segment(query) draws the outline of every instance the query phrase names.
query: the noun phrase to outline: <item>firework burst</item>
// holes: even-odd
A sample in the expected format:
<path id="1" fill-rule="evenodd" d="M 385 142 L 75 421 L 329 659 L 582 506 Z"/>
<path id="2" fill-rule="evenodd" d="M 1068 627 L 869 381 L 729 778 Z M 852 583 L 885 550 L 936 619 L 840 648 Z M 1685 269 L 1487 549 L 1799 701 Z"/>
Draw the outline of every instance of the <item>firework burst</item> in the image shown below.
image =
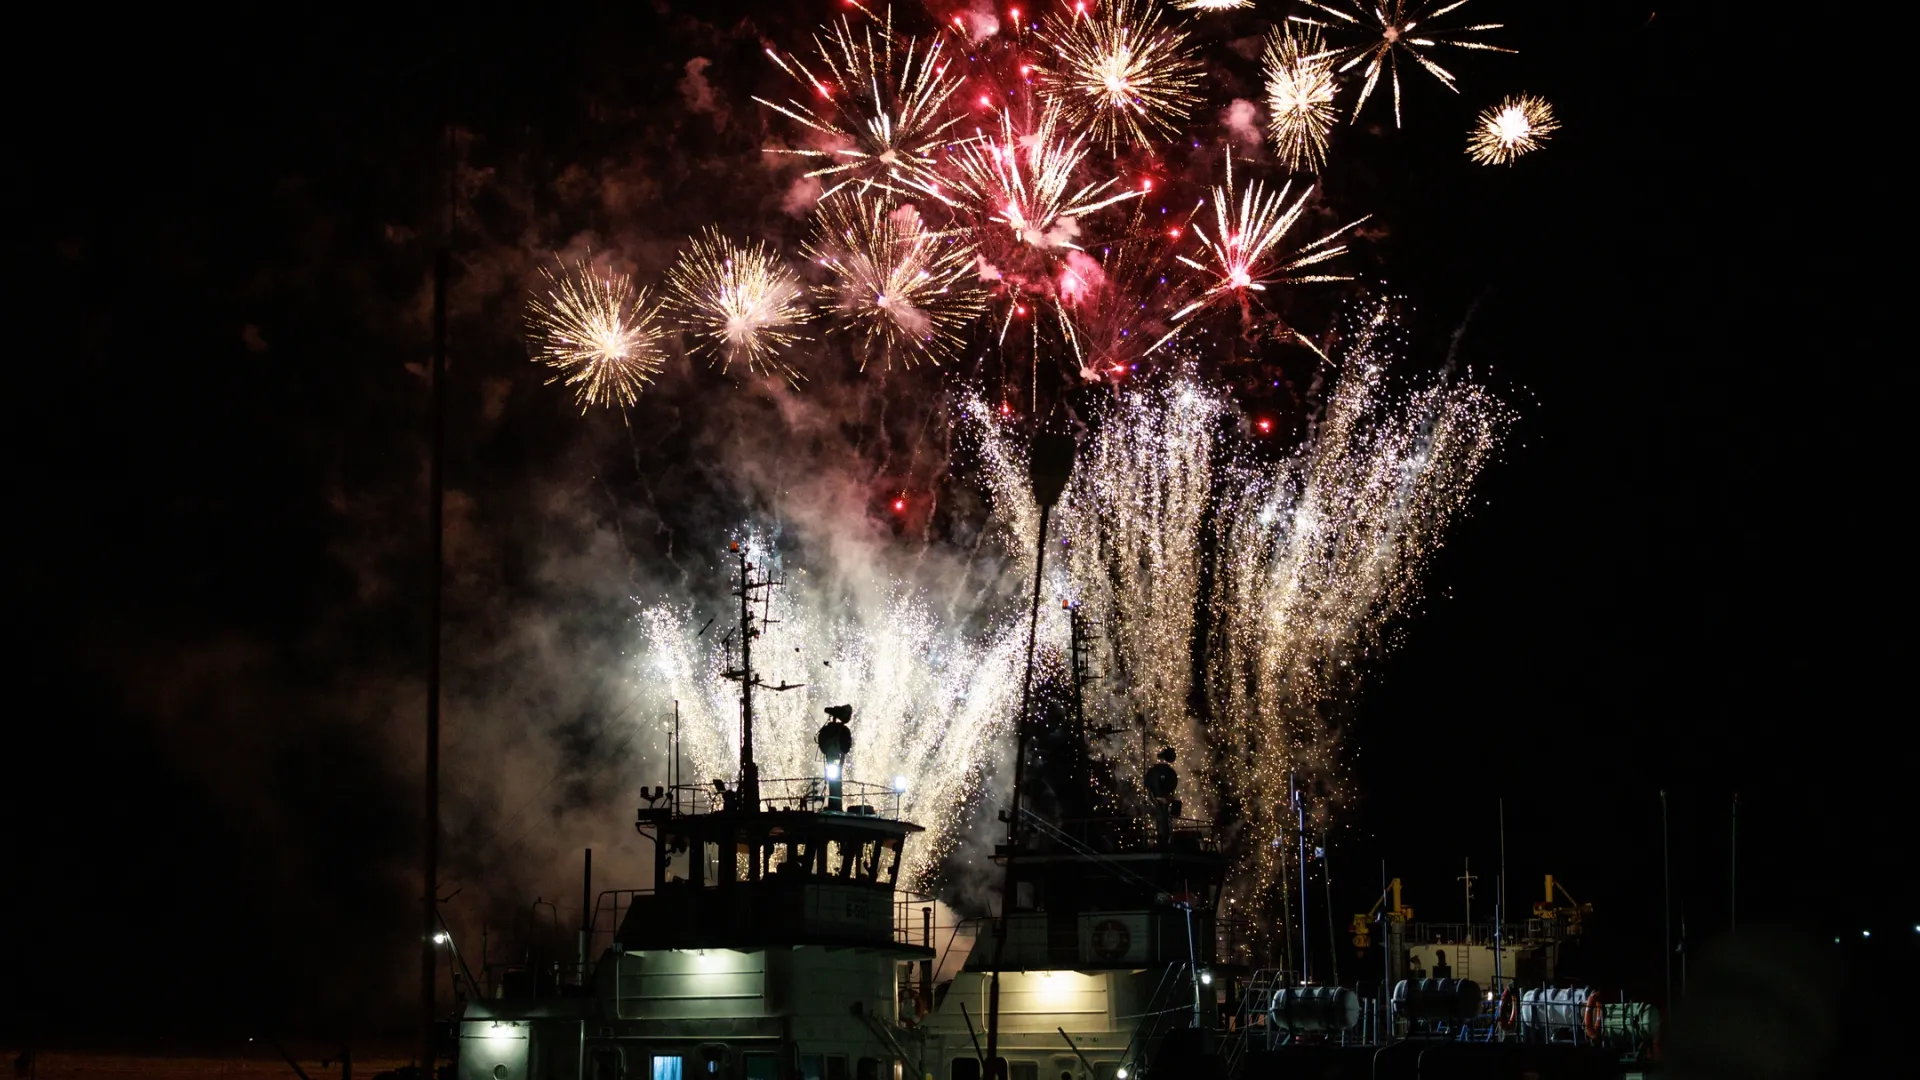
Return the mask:
<path id="1" fill-rule="evenodd" d="M 757 242 L 741 247 L 711 226 L 694 239 L 665 277 L 666 303 L 682 326 L 696 335 L 695 350 L 712 354 L 724 369 L 738 359 L 756 374 L 778 374 L 794 382 L 804 378 L 781 358 L 782 351 L 803 338 L 798 328 L 810 318 L 799 282 L 767 244 Z"/>
<path id="2" fill-rule="evenodd" d="M 1083 136 L 1069 140 L 1060 135 L 1061 110 L 1048 106 L 1030 133 L 1016 134 L 1011 116 L 1003 112 L 998 137 L 979 132 L 951 157 L 958 174 L 955 190 L 963 209 L 970 208 L 977 220 L 972 232 L 981 239 L 982 275 L 998 282 L 1007 305 L 998 336 L 1003 343 L 1015 316 L 1026 308 L 1021 294 L 1029 293 L 1052 308 L 1064 342 L 1084 366 L 1076 326 L 1063 307 L 1095 287 L 1098 271 L 1083 257 L 1081 217 L 1144 194 L 1145 188 L 1118 190 L 1119 177 L 1111 176 L 1076 186 L 1076 171 L 1088 153 Z"/>
<path id="3" fill-rule="evenodd" d="M 1183 10 L 1202 12 L 1211 12 L 1250 9 L 1254 7 L 1253 0 L 1183 0 L 1173 6 Z"/>
<path id="4" fill-rule="evenodd" d="M 1433 0 L 1376 0 L 1365 4 L 1342 0 L 1301 0 L 1304 5 L 1326 17 L 1290 16 L 1291 20 L 1332 30 L 1338 34 L 1360 34 L 1361 43 L 1335 51 L 1342 60 L 1337 70 L 1342 74 L 1364 63 L 1365 78 L 1352 116 L 1355 120 L 1376 87 L 1384 70 L 1391 84 L 1396 128 L 1401 123 L 1401 89 L 1398 66 L 1403 56 L 1427 71 L 1449 89 L 1458 92 L 1455 76 L 1429 55 L 1440 46 L 1511 53 L 1515 50 L 1472 39 L 1470 35 L 1502 28 L 1500 22 L 1454 27 L 1434 27 L 1430 22 L 1462 7 L 1470 0 L 1445 0 L 1436 8 Z"/>
<path id="5" fill-rule="evenodd" d="M 1310 185 L 1288 206 L 1290 182 L 1275 193 L 1256 180 L 1235 198 L 1230 155 L 1225 185 L 1213 189 L 1213 234 L 1198 220 L 1191 227 L 1202 243 L 1206 263 L 1180 255 L 1178 260 L 1200 273 L 1204 283 L 1200 296 L 1173 316 L 1177 323 L 1226 295 L 1244 297 L 1247 291 L 1264 291 L 1272 284 L 1350 280 L 1347 275 L 1303 274 L 1299 272 L 1343 254 L 1347 247 L 1334 241 L 1369 218 L 1365 216 L 1298 248 L 1290 249 L 1282 242 L 1301 216 L 1314 188 Z"/>
<path id="6" fill-rule="evenodd" d="M 817 71 L 797 56 L 784 57 L 768 48 L 767 53 L 778 66 L 803 86 L 802 101 L 791 98 L 783 104 L 756 97 L 756 101 L 796 121 L 837 145 L 829 149 L 774 149 L 767 152 L 797 155 L 819 164 L 805 175 L 823 179 L 829 196 L 849 184 L 896 189 L 933 178 L 934 152 L 947 141 L 947 133 L 960 119 L 945 108 L 963 79 L 951 70 L 939 40 L 900 42 L 893 33 L 890 7 L 881 26 L 863 25 L 857 31 L 843 15 L 825 37 L 815 36 Z"/>
<path id="7" fill-rule="evenodd" d="M 959 344 L 959 331 L 982 311 L 985 293 L 972 281 L 973 248 L 950 233 L 930 230 L 912 204 L 893 206 L 876 196 L 850 191 L 821 203 L 816 213 L 814 236 L 804 250 L 807 258 L 826 268 L 834 280 L 820 289 L 821 298 L 839 314 L 842 328 L 855 330 L 863 341 L 862 364 L 877 352 L 889 363 L 897 354 L 908 367 L 922 358 L 937 364 Z"/>
<path id="8" fill-rule="evenodd" d="M 659 307 L 651 302 L 647 289 L 635 290 L 629 279 L 612 271 L 595 271 L 583 266 L 565 272 L 543 269 L 544 294 L 533 297 L 528 312 L 529 334 L 536 361 L 556 370 L 548 383 L 559 382 L 573 389 L 584 412 L 589 405 L 630 407 L 664 365 L 663 339 L 666 333 Z"/>
<path id="9" fill-rule="evenodd" d="M 1078 248 L 1079 217 L 1142 194 L 1142 190 L 1113 190 L 1120 181 L 1114 176 L 1075 187 L 1076 170 L 1087 153 L 1084 136 L 1068 140 L 1061 135 L 1062 111 L 1049 106 L 1031 132 L 1016 134 L 1011 116 L 1003 112 L 998 137 L 978 131 L 951 156 L 959 175 L 958 192 L 990 225 L 1004 226 L 1018 243 L 1033 249 Z"/>
<path id="10" fill-rule="evenodd" d="M 1511 164 L 1520 156 L 1537 148 L 1559 129 L 1550 104 L 1542 98 L 1531 95 L 1514 95 L 1506 98 L 1500 105 L 1481 111 L 1469 136 L 1467 152 L 1469 157 L 1482 164 Z"/>
<path id="11" fill-rule="evenodd" d="M 1043 100 L 1063 111 L 1068 126 L 1112 150 L 1122 144 L 1146 144 L 1153 133 L 1173 135 L 1195 105 L 1201 66 L 1186 42 L 1186 33 L 1161 26 L 1158 0 L 1111 0 L 1089 15 L 1083 5 L 1048 15 L 1039 36 L 1055 57 L 1037 66 Z"/>
<path id="12" fill-rule="evenodd" d="M 1315 26 L 1291 26 L 1275 29 L 1269 37 L 1263 59 L 1270 131 L 1276 150 L 1284 164 L 1292 171 L 1317 172 L 1325 165 L 1329 131 L 1336 120 L 1334 58 L 1327 52 Z"/>

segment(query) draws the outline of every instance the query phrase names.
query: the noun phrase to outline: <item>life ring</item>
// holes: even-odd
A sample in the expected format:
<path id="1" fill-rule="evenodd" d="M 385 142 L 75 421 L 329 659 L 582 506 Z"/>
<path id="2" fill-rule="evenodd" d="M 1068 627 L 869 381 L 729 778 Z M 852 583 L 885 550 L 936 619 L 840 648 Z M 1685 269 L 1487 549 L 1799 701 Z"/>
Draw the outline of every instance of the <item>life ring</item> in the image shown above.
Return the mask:
<path id="1" fill-rule="evenodd" d="M 1583 1009 L 1583 1027 L 1589 1039 L 1595 1042 L 1599 1041 L 1603 1025 L 1604 1010 L 1599 994 L 1595 992 L 1589 994 Z"/>
<path id="2" fill-rule="evenodd" d="M 1090 928 L 1089 949 L 1095 959 L 1108 961 L 1117 960 L 1127 955 L 1131 947 L 1131 931 L 1124 922 L 1114 919 L 1107 919 L 1096 923 Z"/>
<path id="3" fill-rule="evenodd" d="M 1510 1031 L 1516 1027 L 1519 1009 L 1519 1000 L 1512 987 L 1509 986 L 1503 989 L 1496 1005 L 1495 1018 L 1499 1027 Z"/>

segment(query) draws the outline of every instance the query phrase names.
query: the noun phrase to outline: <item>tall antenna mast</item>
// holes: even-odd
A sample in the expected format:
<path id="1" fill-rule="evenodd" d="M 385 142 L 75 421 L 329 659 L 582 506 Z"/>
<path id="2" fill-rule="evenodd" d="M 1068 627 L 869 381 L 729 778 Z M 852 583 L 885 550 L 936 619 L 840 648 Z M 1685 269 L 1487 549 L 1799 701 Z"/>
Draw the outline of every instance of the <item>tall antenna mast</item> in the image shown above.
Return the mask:
<path id="1" fill-rule="evenodd" d="M 434 941 L 439 931 L 437 866 L 440 835 L 439 804 L 439 756 L 441 709 L 442 625 L 444 562 L 444 498 L 445 416 L 448 309 L 447 298 L 456 210 L 456 152 L 449 83 L 445 120 L 445 228 L 435 254 L 432 325 L 433 343 L 430 391 L 429 557 L 430 561 L 428 665 L 423 790 L 423 872 L 420 955 L 420 1025 L 417 1059 L 423 1076 L 433 1077 L 436 1046 L 438 944 Z"/>
<path id="2" fill-rule="evenodd" d="M 760 632 L 752 608 L 754 601 L 765 595 L 762 591 L 785 583 L 764 578 L 755 579 L 749 562 L 748 551 L 737 541 L 729 545 L 738 560 L 738 575 L 734 592 L 740 601 L 741 667 L 724 671 L 722 676 L 740 683 L 741 731 L 740 754 L 740 772 L 736 788 L 736 806 L 744 812 L 753 813 L 760 809 L 759 778 L 753 743 L 753 690 L 757 687 L 779 692 L 796 689 L 805 684 L 789 684 L 783 681 L 779 685 L 766 686 L 753 671 L 751 642 Z M 760 626 L 770 625 L 776 621 L 763 616 L 758 621 Z"/>

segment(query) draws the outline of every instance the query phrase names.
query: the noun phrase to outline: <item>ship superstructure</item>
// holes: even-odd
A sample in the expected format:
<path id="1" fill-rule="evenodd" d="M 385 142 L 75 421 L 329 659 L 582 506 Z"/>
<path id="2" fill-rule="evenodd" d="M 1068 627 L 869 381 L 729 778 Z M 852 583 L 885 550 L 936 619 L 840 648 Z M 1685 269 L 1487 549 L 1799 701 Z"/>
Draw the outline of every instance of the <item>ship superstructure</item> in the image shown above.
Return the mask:
<path id="1" fill-rule="evenodd" d="M 990 911 L 935 929 L 935 903 L 902 890 L 903 854 L 922 828 L 901 816 L 902 791 L 844 779 L 858 723 L 848 706 L 830 706 L 816 736 L 820 769 L 807 778 L 760 778 L 753 754 L 754 695 L 799 689 L 766 683 L 753 670 L 753 647 L 765 624 L 754 608 L 777 583 L 757 574 L 737 545 L 738 655 L 721 674 L 740 686 L 740 767 L 735 779 L 644 787 L 634 826 L 652 847 L 652 885 L 604 892 L 584 910 L 576 962 L 488 970 L 485 991 L 474 981 L 458 1027 L 461 1080 L 677 1080 L 705 1076 L 752 1080 L 1140 1080 L 1144 1079 L 1418 1074 L 1428 1055 L 1503 1062 L 1536 1075 L 1605 1075 L 1611 1063 L 1644 1061 L 1657 1037 L 1658 1019 L 1645 1004 L 1605 1000 L 1589 987 L 1560 985 L 1559 950 L 1591 911 L 1551 880 L 1528 923 L 1453 926 L 1415 922 L 1395 880 L 1350 929 L 1365 973 L 1354 988 L 1309 985 L 1297 971 L 1243 963 L 1218 915 L 1228 860 L 1213 824 L 1182 816 L 1179 763 L 1137 716 L 1138 743 L 1086 717 L 1086 630 L 1070 603 L 1067 677 L 1047 679 L 1017 717 L 1016 782 L 1028 790 L 998 817 L 1007 837 L 991 849 L 998 903 Z"/>
<path id="2" fill-rule="evenodd" d="M 935 1006 L 915 1030 L 925 1049 L 927 1075 L 953 1080 L 1002 1075 L 1018 1080 L 1144 1075 L 1147 1063 L 1166 1056 L 1191 1058 L 1212 1040 L 1225 981 L 1216 982 L 1216 916 L 1227 861 L 1210 824 L 1182 817 L 1174 752 L 1163 748 L 1133 769 L 1095 753 L 1095 746 L 1119 733 L 1111 726 L 1088 724 L 1080 693 L 1088 678 L 1081 614 L 1069 604 L 1069 678 L 1028 720 L 1042 728 L 1027 768 L 1053 813 L 1021 809 L 1020 827 L 992 851 L 1003 885 L 999 916 L 980 919 L 965 963 L 935 995 Z M 986 1044 L 996 976 L 1000 980 L 995 1061 L 987 1061 Z"/>
<path id="3" fill-rule="evenodd" d="M 737 544 L 740 659 L 724 673 L 742 688 L 741 770 L 733 783 L 667 784 L 647 788 L 634 825 L 653 847 L 653 886 L 602 893 L 582 933 L 581 959 L 573 976 L 557 965 L 505 976 L 467 1004 L 460 1024 L 459 1075 L 463 1080 L 621 1080 L 721 1076 L 754 1080 L 877 1080 L 917 1075 L 917 1063 L 897 1039 L 900 971 L 933 956 L 925 941 L 911 941 L 897 879 L 904 847 L 922 827 L 901 818 L 899 791 L 843 780 L 843 766 L 854 745 L 851 708 L 831 707 L 818 737 L 823 767 L 814 777 L 763 779 L 757 773 L 752 743 L 754 693 L 798 688 L 764 683 L 753 670 L 752 646 L 762 627 L 752 608 L 772 582 L 758 576 Z M 616 929 L 595 964 L 583 955 L 603 919 Z"/>

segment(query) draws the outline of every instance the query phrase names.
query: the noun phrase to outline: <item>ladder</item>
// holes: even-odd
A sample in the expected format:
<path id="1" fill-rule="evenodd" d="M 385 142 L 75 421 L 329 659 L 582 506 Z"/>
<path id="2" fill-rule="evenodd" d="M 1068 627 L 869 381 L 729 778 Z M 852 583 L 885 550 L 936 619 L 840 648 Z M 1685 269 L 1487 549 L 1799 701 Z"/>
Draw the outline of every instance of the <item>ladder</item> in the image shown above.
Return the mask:
<path id="1" fill-rule="evenodd" d="M 1453 976 L 1456 980 L 1466 980 L 1470 978 L 1469 967 L 1469 960 L 1470 956 L 1467 945 L 1463 942 L 1455 945 L 1455 952 Z"/>
<path id="2" fill-rule="evenodd" d="M 1259 1040 L 1261 1049 L 1271 1049 L 1277 1035 L 1266 1020 L 1266 1014 L 1275 991 L 1292 983 L 1284 969 L 1256 969 L 1250 975 L 1233 1019 L 1233 1031 L 1225 1034 L 1223 1052 L 1230 1074 L 1248 1049 L 1250 1041 Z"/>

